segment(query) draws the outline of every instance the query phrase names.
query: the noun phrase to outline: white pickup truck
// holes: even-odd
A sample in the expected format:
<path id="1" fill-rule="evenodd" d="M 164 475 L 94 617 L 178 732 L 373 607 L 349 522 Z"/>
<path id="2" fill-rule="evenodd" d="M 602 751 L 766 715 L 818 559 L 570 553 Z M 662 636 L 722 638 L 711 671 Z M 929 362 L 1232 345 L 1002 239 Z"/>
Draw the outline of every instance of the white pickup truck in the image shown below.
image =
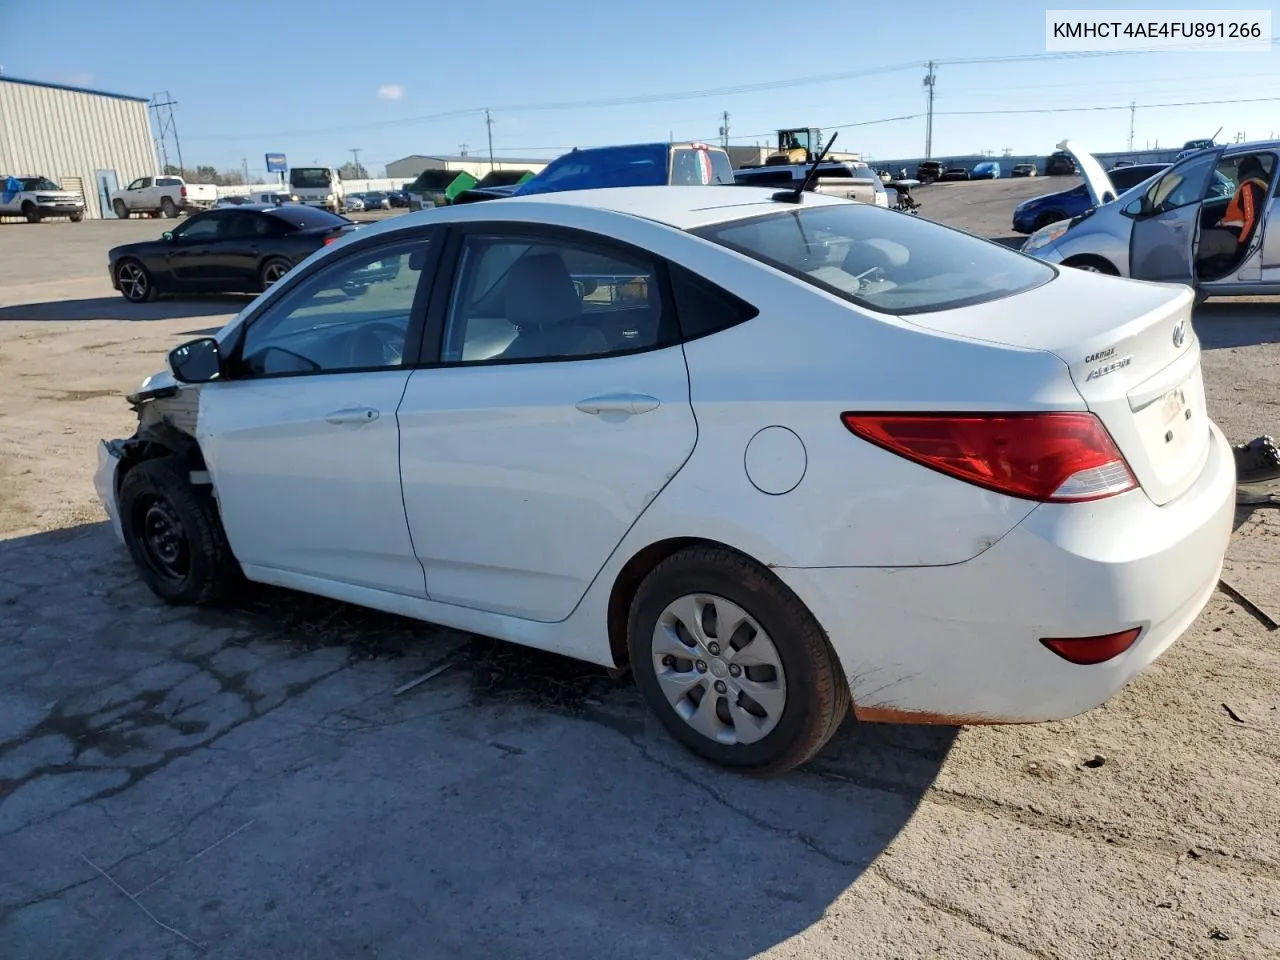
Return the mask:
<path id="1" fill-rule="evenodd" d="M 124 188 L 111 193 L 111 207 L 119 219 L 127 219 L 131 214 L 138 213 L 173 218 L 184 212 L 191 212 L 212 208 L 217 202 L 217 189 L 215 185 L 188 184 L 180 177 L 172 176 L 140 177 Z"/>
<path id="2" fill-rule="evenodd" d="M 83 220 L 85 211 L 84 197 L 78 192 L 64 190 L 55 182 L 43 176 L 12 176 L 0 174 L 0 216 L 21 216 L 31 223 L 37 223 L 46 218 L 68 218 L 75 223 Z"/>
<path id="3" fill-rule="evenodd" d="M 818 166 L 817 175 L 811 186 L 815 192 L 850 199 L 883 207 L 889 207 L 888 195 L 878 175 L 866 164 L 860 161 L 826 161 Z M 733 171 L 736 184 L 741 185 L 787 189 L 799 187 L 808 173 L 809 164 L 766 164 L 740 168 Z"/>

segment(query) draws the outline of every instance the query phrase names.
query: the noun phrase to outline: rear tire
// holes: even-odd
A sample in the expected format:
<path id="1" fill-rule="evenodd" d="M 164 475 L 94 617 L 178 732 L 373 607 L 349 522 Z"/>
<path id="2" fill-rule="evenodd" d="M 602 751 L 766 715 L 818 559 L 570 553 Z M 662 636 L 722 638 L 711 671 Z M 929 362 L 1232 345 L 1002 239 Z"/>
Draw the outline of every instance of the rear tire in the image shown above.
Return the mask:
<path id="1" fill-rule="evenodd" d="M 121 220 L 128 220 L 130 215 L 128 208 L 122 200 L 114 200 L 112 206 L 117 218 Z"/>
<path id="2" fill-rule="evenodd" d="M 178 209 L 171 198 L 164 196 L 161 202 L 161 212 L 165 218 L 173 219 L 178 216 Z"/>
<path id="3" fill-rule="evenodd" d="M 71 222 L 76 223 L 82 222 L 84 218 L 84 212 L 79 212 L 71 215 L 69 218 Z"/>
<path id="4" fill-rule="evenodd" d="M 165 602 L 176 605 L 207 604 L 224 596 L 240 577 L 240 569 L 231 551 L 209 490 L 192 486 L 187 477 L 189 466 L 179 457 L 165 457 L 140 462 L 124 476 L 117 496 L 126 543 L 146 585 Z"/>
<path id="5" fill-rule="evenodd" d="M 630 662 L 642 695 L 670 733 L 693 752 L 717 763 L 763 775 L 779 774 L 807 762 L 827 743 L 850 711 L 850 692 L 840 664 L 820 625 L 796 595 L 769 571 L 740 554 L 723 547 L 702 546 L 683 549 L 658 565 L 643 581 L 631 604 L 628 635 Z"/>
<path id="6" fill-rule="evenodd" d="M 277 282 L 291 269 L 291 264 L 279 257 L 271 257 L 261 265 L 259 277 L 261 289 L 264 291 Z"/>

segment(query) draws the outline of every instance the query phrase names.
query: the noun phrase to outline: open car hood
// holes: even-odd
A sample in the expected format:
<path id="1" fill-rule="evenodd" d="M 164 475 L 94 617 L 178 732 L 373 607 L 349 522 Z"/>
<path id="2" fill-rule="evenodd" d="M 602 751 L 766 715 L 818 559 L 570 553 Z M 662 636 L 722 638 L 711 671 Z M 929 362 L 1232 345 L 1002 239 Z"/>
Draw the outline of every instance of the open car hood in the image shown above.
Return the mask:
<path id="1" fill-rule="evenodd" d="M 1099 162 L 1079 145 L 1068 139 L 1058 144 L 1057 149 L 1069 153 L 1076 162 L 1094 206 L 1099 206 L 1116 198 L 1118 193 L 1109 177 Z"/>

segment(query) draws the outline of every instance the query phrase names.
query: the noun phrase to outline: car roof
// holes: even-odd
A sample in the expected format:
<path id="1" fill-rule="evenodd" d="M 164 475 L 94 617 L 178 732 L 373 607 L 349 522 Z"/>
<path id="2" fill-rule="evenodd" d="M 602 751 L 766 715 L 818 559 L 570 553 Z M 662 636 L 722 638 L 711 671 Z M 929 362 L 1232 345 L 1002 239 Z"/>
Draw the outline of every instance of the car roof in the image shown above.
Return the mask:
<path id="1" fill-rule="evenodd" d="M 853 201 L 815 193 L 806 193 L 800 205 L 771 200 L 778 189 L 727 185 L 683 186 L 660 185 L 599 188 L 508 197 L 479 203 L 433 208 L 392 218 L 366 228 L 364 236 L 418 224 L 473 220 L 505 219 L 498 210 L 519 210 L 521 215 L 512 219 L 528 220 L 529 214 L 540 213 L 553 217 L 557 208 L 590 208 L 656 222 L 681 230 L 688 230 L 723 222 L 800 208 L 854 204 L 864 206 Z"/>

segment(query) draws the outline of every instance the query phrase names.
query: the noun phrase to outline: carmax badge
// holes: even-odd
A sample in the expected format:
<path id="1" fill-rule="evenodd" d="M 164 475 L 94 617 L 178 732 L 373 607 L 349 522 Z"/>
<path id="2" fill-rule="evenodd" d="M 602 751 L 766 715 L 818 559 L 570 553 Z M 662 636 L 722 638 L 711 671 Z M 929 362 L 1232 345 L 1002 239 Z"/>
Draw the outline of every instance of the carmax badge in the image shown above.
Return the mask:
<path id="1" fill-rule="evenodd" d="M 1132 360 L 1132 355 L 1128 355 L 1104 365 L 1096 368 L 1089 373 L 1086 379 L 1087 382 L 1100 378 L 1128 366 Z"/>

